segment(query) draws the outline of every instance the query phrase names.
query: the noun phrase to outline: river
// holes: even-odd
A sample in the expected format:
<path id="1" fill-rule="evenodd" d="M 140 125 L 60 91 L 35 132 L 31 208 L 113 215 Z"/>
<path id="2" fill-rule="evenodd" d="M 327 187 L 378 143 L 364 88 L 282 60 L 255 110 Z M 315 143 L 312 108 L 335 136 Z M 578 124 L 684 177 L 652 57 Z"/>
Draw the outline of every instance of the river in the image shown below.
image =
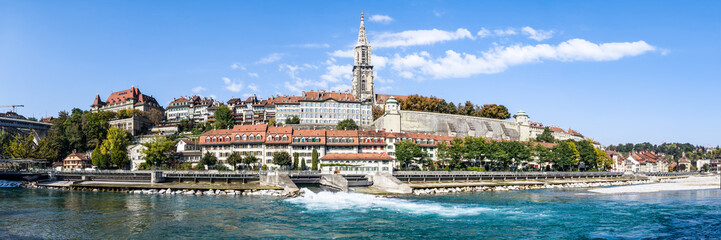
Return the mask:
<path id="1" fill-rule="evenodd" d="M 584 189 L 553 189 L 501 192 L 466 193 L 437 196 L 406 196 L 398 197 L 376 196 L 357 193 L 308 192 L 302 197 L 292 199 L 269 197 L 154 195 L 136 195 L 120 193 L 90 192 L 32 189 L 0 189 L 0 238 L 43 239 L 148 239 L 251 238 L 276 239 L 299 238 L 396 239 L 652 239 L 685 238 L 698 239 L 721 238 L 721 190 L 715 189 L 708 190 L 606 195 L 589 192 Z"/>

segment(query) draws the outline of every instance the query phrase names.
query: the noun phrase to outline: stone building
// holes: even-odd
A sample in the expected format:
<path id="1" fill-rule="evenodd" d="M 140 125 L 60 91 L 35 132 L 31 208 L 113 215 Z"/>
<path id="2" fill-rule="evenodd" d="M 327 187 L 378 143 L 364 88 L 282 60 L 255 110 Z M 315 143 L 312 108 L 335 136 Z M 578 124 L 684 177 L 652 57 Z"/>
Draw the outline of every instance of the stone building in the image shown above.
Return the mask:
<path id="1" fill-rule="evenodd" d="M 198 96 L 185 97 L 181 97 L 171 101 L 165 111 L 166 119 L 169 122 L 178 122 L 184 119 L 196 122 L 204 122 L 208 120 L 211 115 L 207 108 L 214 106 L 218 106 L 222 103 L 211 98 L 202 98 Z"/>
<path id="2" fill-rule="evenodd" d="M 104 101 L 102 101 L 99 94 L 96 97 L 91 107 L 91 111 L 108 111 L 117 112 L 126 109 L 134 109 L 147 112 L 152 109 L 156 109 L 162 113 L 163 109 L 153 97 L 141 93 L 139 89 L 132 86 L 130 89 L 114 92 Z"/>

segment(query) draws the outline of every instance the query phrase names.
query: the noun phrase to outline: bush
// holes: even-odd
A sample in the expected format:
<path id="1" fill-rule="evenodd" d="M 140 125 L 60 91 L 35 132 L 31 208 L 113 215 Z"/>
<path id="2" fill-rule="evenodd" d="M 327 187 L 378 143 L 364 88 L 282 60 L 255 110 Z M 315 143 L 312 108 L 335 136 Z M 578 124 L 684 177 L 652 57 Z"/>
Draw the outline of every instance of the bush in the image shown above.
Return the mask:
<path id="1" fill-rule="evenodd" d="M 485 171 L 485 169 L 481 167 L 469 167 L 465 170 L 470 171 L 476 171 L 481 172 Z"/>
<path id="2" fill-rule="evenodd" d="M 186 163 L 181 164 L 178 169 L 181 170 L 192 170 L 193 168 L 192 163 L 188 162 L 184 162 Z"/>
<path id="3" fill-rule="evenodd" d="M 224 165 L 215 165 L 213 169 L 215 170 L 222 171 L 229 171 L 229 169 Z"/>
<path id="4" fill-rule="evenodd" d="M 262 165 L 261 169 L 264 171 L 267 171 L 268 169 L 267 165 L 263 164 L 265 165 Z"/>
<path id="5" fill-rule="evenodd" d="M 192 169 L 197 170 L 205 170 L 205 169 L 204 165 L 200 164 L 198 164 Z"/>
<path id="6" fill-rule="evenodd" d="M 140 170 L 150 170 L 151 168 L 151 166 L 145 162 L 143 163 L 141 163 L 138 168 Z"/>

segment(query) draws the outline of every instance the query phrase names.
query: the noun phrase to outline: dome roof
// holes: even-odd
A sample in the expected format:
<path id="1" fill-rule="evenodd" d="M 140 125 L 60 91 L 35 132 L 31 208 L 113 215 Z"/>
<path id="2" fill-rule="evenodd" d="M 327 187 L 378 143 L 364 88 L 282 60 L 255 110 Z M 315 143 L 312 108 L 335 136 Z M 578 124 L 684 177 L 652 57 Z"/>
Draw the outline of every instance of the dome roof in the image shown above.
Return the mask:
<path id="1" fill-rule="evenodd" d="M 515 114 L 518 116 L 528 116 L 525 111 L 521 110 L 520 110 Z"/>

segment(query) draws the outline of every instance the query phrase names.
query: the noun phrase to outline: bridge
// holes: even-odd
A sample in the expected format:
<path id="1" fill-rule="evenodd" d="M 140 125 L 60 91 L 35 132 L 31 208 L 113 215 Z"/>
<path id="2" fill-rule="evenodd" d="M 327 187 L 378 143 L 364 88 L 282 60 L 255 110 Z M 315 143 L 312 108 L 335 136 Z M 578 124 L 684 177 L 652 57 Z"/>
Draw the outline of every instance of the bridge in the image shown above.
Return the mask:
<path id="1" fill-rule="evenodd" d="M 3 129 L 15 134 L 31 132 L 33 134 L 35 142 L 46 137 L 49 130 L 52 124 L 23 119 L 0 117 L 0 129 Z"/>

